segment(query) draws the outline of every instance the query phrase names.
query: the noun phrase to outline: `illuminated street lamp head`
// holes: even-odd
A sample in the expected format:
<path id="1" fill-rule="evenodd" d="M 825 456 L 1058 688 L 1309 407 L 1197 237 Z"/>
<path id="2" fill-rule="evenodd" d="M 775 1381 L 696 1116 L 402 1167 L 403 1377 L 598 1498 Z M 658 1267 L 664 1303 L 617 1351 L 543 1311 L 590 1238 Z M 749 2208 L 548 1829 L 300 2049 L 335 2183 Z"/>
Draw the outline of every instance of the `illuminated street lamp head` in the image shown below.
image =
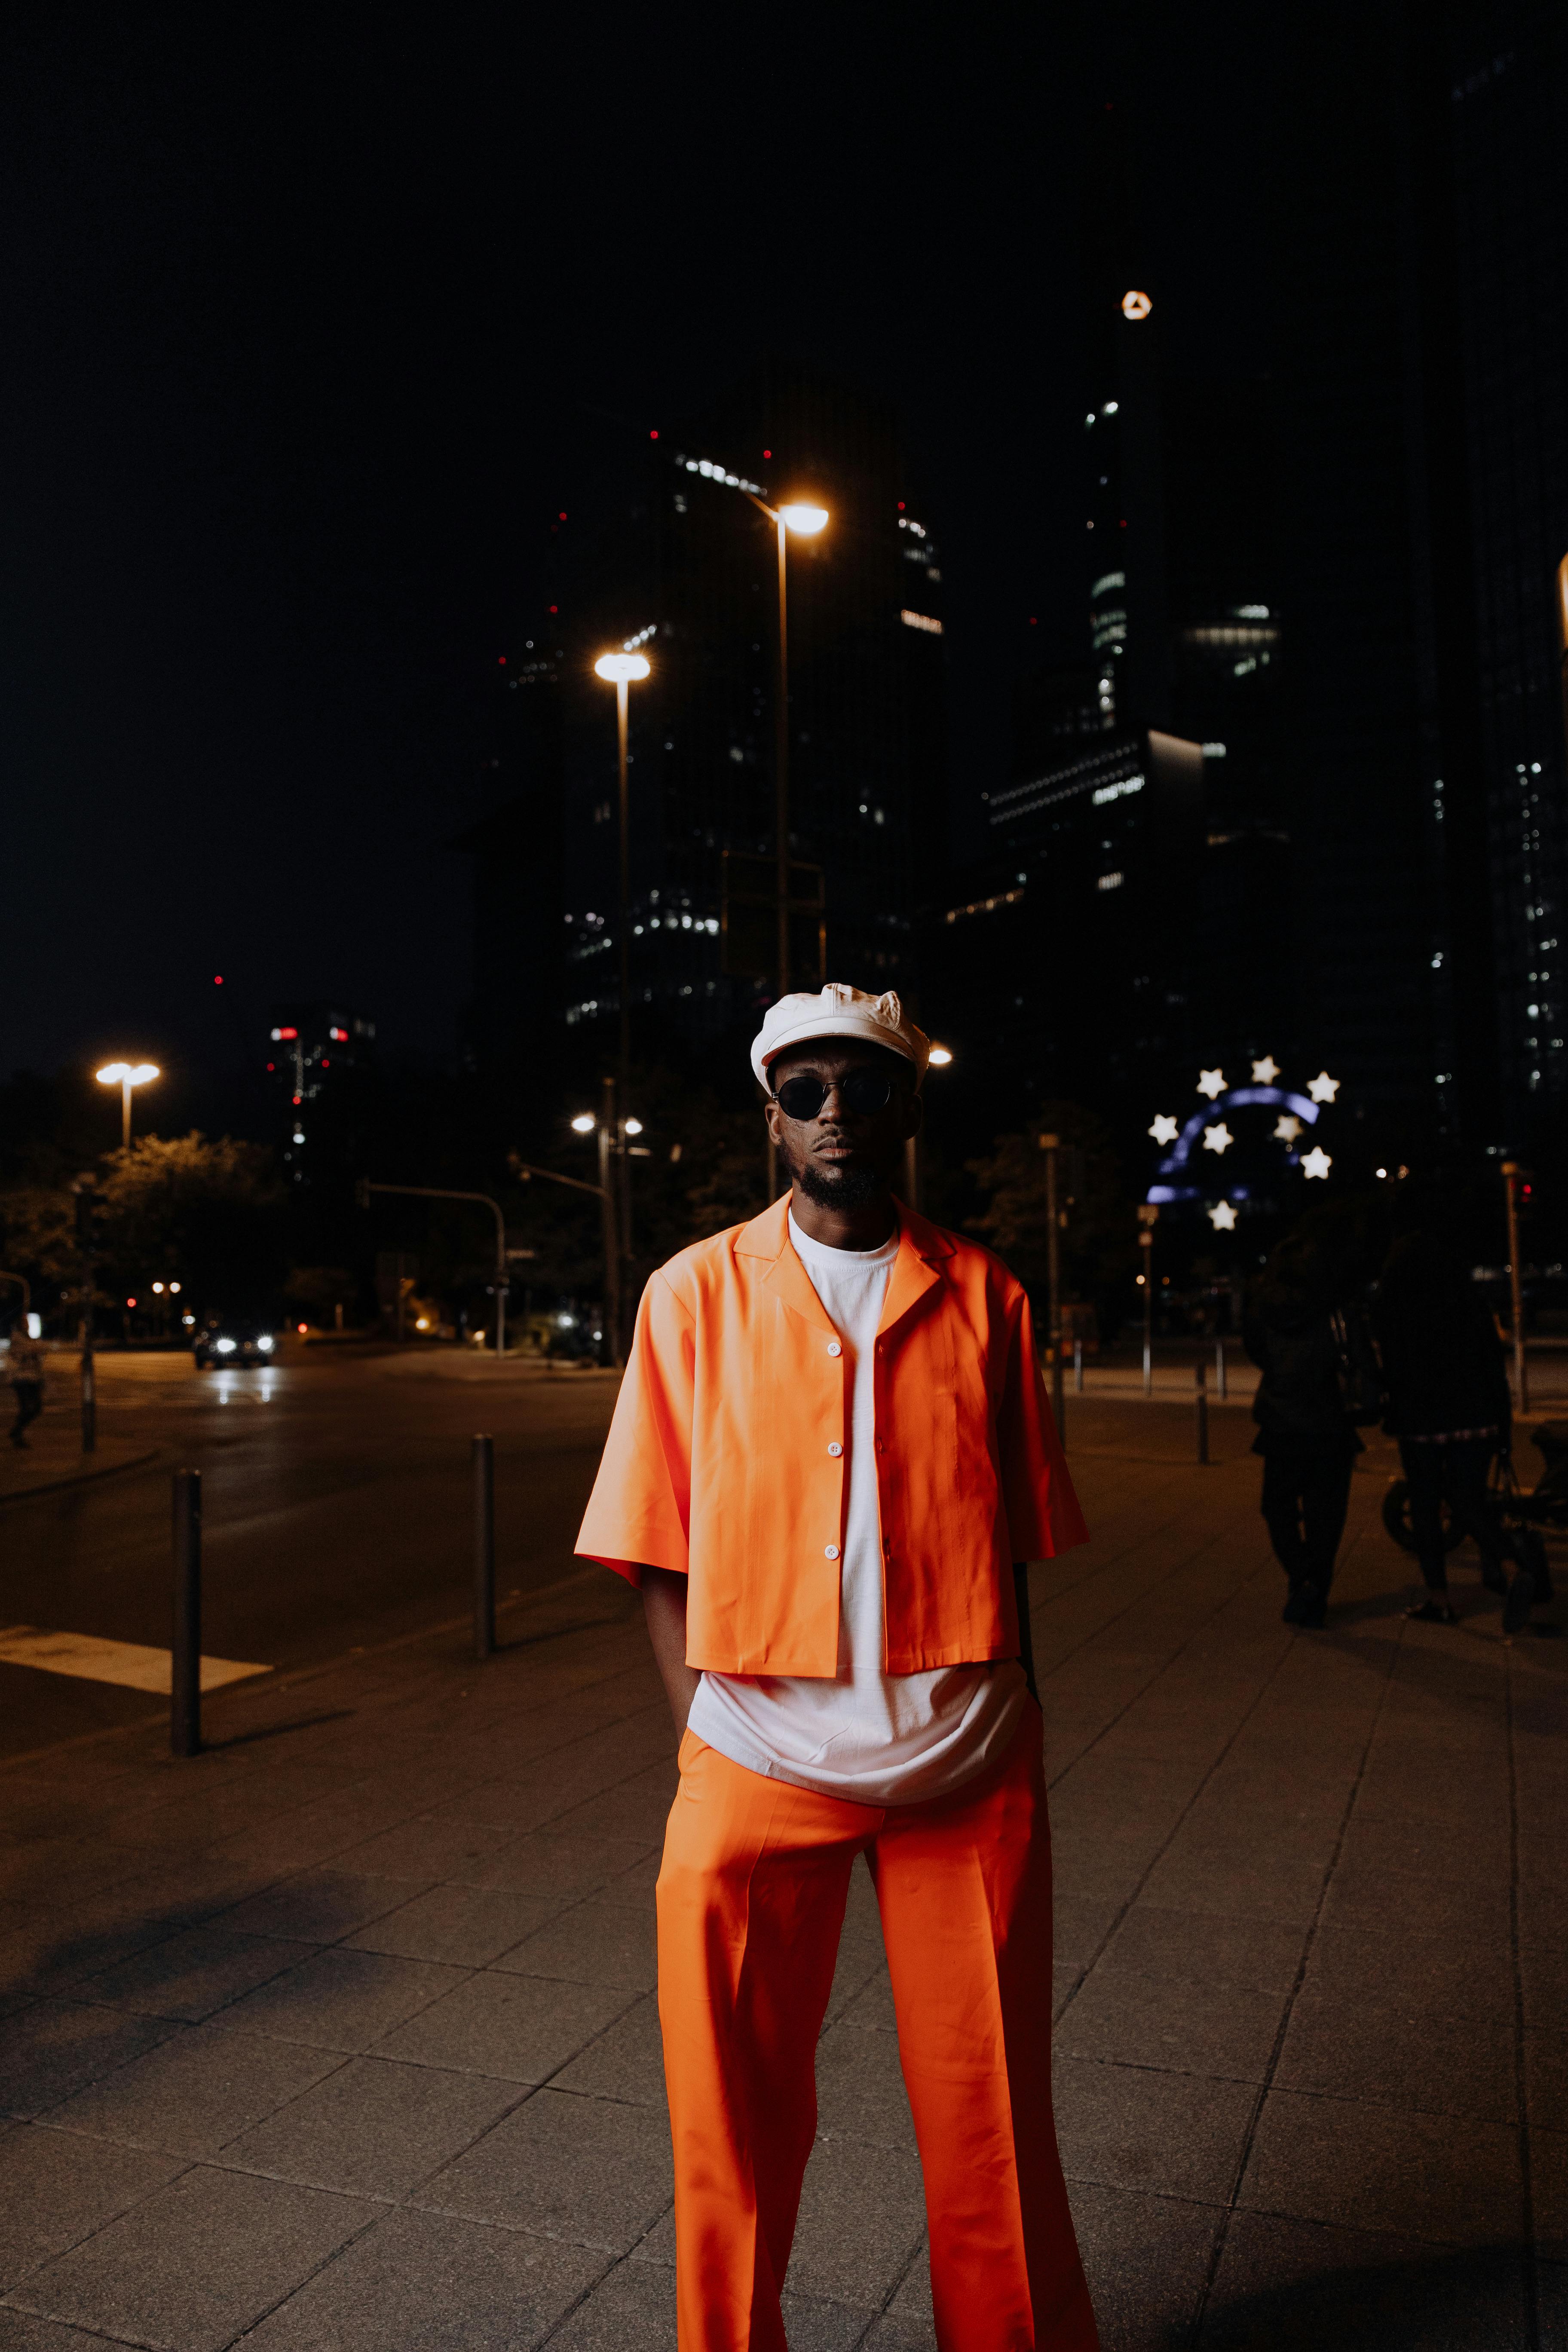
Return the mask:
<path id="1" fill-rule="evenodd" d="M 929 1049 L 928 1059 L 929 1065 L 941 1067 L 950 1066 L 954 1058 L 951 1049 L 940 1045 L 933 1044 Z"/>
<path id="2" fill-rule="evenodd" d="M 95 1073 L 99 1083 L 133 1087 L 153 1080 L 160 1076 L 159 1066 L 149 1063 L 132 1065 L 118 1061 L 106 1066 Z"/>
<path id="3" fill-rule="evenodd" d="M 1139 322 L 1152 314 L 1152 303 L 1147 293 L 1139 289 L 1129 289 L 1121 299 L 1121 308 L 1125 318 L 1131 322 Z"/>
<path id="4" fill-rule="evenodd" d="M 804 503 L 792 503 L 782 507 L 777 510 L 781 520 L 788 530 L 799 535 L 811 536 L 819 533 L 829 521 L 829 514 L 826 509 Z"/>
<path id="5" fill-rule="evenodd" d="M 574 1117 L 570 1123 L 574 1132 L 584 1135 L 593 1132 L 596 1125 L 596 1121 L 593 1114 L 584 1112 Z"/>
<path id="6" fill-rule="evenodd" d="M 629 681 L 646 679 L 650 674 L 650 665 L 647 657 L 639 653 L 616 652 L 602 656 L 595 664 L 595 674 L 605 681 L 618 684 Z"/>

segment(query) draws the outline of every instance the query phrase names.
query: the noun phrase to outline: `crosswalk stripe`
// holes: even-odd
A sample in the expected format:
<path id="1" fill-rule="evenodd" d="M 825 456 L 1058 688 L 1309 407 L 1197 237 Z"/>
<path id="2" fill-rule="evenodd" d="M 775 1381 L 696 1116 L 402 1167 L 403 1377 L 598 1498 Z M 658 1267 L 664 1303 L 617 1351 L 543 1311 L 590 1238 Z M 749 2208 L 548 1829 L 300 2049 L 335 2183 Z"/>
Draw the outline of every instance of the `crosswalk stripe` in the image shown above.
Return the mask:
<path id="1" fill-rule="evenodd" d="M 172 1653 L 165 1649 L 81 1634 L 19 1625 L 0 1629 L 0 1662 L 65 1675 L 110 1683 L 158 1695 L 169 1696 L 172 1688 Z M 200 1660 L 200 1681 L 203 1691 L 273 1671 L 268 1664 L 204 1656 Z"/>

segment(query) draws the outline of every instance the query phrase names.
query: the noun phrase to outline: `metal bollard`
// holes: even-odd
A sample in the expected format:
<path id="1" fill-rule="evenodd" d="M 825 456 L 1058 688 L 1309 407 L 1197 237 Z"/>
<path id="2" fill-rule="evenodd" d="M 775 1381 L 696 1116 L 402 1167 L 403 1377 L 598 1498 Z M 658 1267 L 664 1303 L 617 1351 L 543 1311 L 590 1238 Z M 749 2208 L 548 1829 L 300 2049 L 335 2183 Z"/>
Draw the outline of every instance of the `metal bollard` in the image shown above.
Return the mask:
<path id="1" fill-rule="evenodd" d="M 472 1442 L 474 1533 L 474 1653 L 477 1661 L 488 1660 L 495 1654 L 495 1576 L 493 1450 L 493 1437 L 476 1434 Z"/>
<path id="2" fill-rule="evenodd" d="M 1215 1344 L 1216 1375 L 1216 1385 L 1218 1397 L 1223 1402 L 1227 1397 L 1227 1371 L 1226 1349 L 1223 1338 L 1216 1338 Z"/>
<path id="3" fill-rule="evenodd" d="M 1206 1378 L 1207 1366 L 1201 1359 L 1195 1366 L 1195 1392 L 1197 1459 L 1200 1465 L 1206 1465 L 1209 1461 L 1208 1431 L 1208 1402 Z"/>
<path id="4" fill-rule="evenodd" d="M 201 1546 L 202 1526 L 201 1472 L 188 1469 L 174 1473 L 173 1482 L 173 1593 L 171 1672 L 171 1751 L 175 1757 L 191 1758 L 201 1753 Z"/>
<path id="5" fill-rule="evenodd" d="M 1081 1338 L 1075 1338 L 1073 1349 L 1074 1384 L 1075 1393 L 1082 1393 L 1084 1385 L 1083 1377 L 1083 1345 Z"/>

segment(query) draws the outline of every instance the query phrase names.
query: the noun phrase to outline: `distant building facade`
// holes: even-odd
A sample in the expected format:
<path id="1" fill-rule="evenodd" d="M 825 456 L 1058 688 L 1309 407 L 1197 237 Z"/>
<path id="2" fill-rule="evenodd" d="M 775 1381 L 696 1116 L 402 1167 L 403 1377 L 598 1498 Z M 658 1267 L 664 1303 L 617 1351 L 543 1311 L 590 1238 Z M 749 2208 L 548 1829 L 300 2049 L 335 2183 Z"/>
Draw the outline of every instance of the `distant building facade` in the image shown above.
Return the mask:
<path id="1" fill-rule="evenodd" d="M 931 923 L 932 1018 L 969 1042 L 995 1022 L 999 1034 L 983 1049 L 990 1087 L 1009 1086 L 1019 1118 L 1045 1094 L 1084 1100 L 1137 1136 L 1157 1093 L 1197 1055 L 1289 1054 L 1298 1030 L 1296 913 L 1281 690 L 1285 634 L 1261 489 L 1271 414 L 1266 384 L 1167 384 L 1163 372 L 1160 304 L 1147 279 L 1126 127 L 1113 110 L 1095 124 L 1089 180 L 1095 194 L 1085 241 L 1084 402 L 1075 450 L 1083 501 L 1081 650 L 1073 661 L 1038 656 L 1014 685 L 1012 774 L 982 795 L 994 853 L 958 877 Z M 998 1014 L 988 991 L 995 969 L 1007 972 Z"/>
<path id="2" fill-rule="evenodd" d="M 1496 969 L 1496 1035 L 1506 1124 L 1515 1137 L 1560 1119 L 1568 1104 L 1568 800 L 1553 601 L 1554 574 L 1568 548 L 1568 275 L 1563 264 L 1563 226 L 1568 206 L 1568 17 L 1548 0 L 1507 0 L 1500 6 L 1455 8 L 1447 69 L 1430 101 L 1445 117 L 1451 167 L 1454 311 L 1468 457 L 1479 743 L 1490 873 L 1490 908 Z M 1434 789 L 1434 817 L 1443 819 L 1442 793 Z"/>
<path id="3" fill-rule="evenodd" d="M 652 674 L 629 688 L 630 959 L 634 1055 L 687 1060 L 751 1029 L 775 989 L 767 908 L 773 858 L 778 639 L 776 530 L 755 502 L 810 498 L 830 512 L 818 537 L 790 536 L 787 570 L 789 824 L 793 896 L 822 906 L 794 922 L 791 984 L 817 984 L 819 930 L 832 975 L 867 987 L 916 990 L 916 904 L 947 860 L 942 561 L 930 517 L 910 492 L 894 414 L 852 388 L 774 362 L 706 415 L 661 432 L 586 488 L 563 531 L 554 610 L 510 660 L 504 685 L 521 791 L 463 840 L 476 858 L 483 931 L 486 897 L 527 901 L 531 940 L 510 976 L 490 941 L 479 949 L 475 1031 L 494 1052 L 519 1021 L 553 1024 L 565 1066 L 586 1073 L 614 1058 L 619 1014 L 618 821 L 615 690 L 594 675 L 598 655 L 626 648 L 646 654 Z"/>
<path id="4" fill-rule="evenodd" d="M 1202 749 L 1203 850 L 1177 953 L 1161 933 L 1189 1037 L 1208 1055 L 1306 1056 L 1338 1076 L 1368 1164 L 1387 1153 L 1568 1139 L 1568 803 L 1552 587 L 1568 543 L 1568 280 L 1559 254 L 1568 197 L 1568 17 L 1547 0 L 1446 0 L 1435 15 L 1386 6 L 1357 73 L 1316 20 L 1289 23 L 1275 162 L 1267 372 L 1226 381 L 1168 370 L 1165 289 L 1147 277 L 1128 116 L 1110 109 L 1092 131 L 1085 250 L 1083 639 L 1074 659 L 1043 657 L 1015 689 L 1015 762 L 986 804 L 992 820 L 1061 789 L 1073 765 L 1165 733 Z M 1095 1067 L 1074 1043 L 1097 1015 L 1061 975 L 1115 954 L 1141 975 L 1142 925 L 1123 936 L 1079 882 L 1046 884 L 1037 867 L 1073 863 L 1049 840 L 957 879 L 951 901 L 1034 932 L 1014 993 L 1030 1062 Z M 1099 1080 L 1107 1099 L 1132 1099 L 1130 1056 L 1163 1052 L 1184 1029 L 1123 1008 Z M 983 958 L 952 967 L 953 1020 L 979 989 Z M 1129 973 L 1102 967 L 1100 1003 L 1120 1003 Z"/>
<path id="5" fill-rule="evenodd" d="M 1169 1062 L 1191 1056 L 1203 938 L 1198 915 L 1206 855 L 1203 752 L 1199 745 L 1152 730 L 1103 734 L 1036 776 L 986 796 L 987 820 L 995 847 L 986 859 L 963 869 L 929 926 L 927 1008 L 955 1056 L 952 1093 L 983 1098 L 997 1124 L 1026 1118 L 1044 1096 L 1064 1097 L 1131 1116 Z"/>

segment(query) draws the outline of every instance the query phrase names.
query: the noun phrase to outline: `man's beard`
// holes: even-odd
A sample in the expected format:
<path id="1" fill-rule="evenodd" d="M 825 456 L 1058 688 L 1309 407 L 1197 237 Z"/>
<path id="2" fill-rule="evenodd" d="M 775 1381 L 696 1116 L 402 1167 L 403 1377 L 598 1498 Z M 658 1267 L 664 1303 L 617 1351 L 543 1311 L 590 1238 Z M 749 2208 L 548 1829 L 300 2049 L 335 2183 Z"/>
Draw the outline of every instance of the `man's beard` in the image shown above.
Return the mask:
<path id="1" fill-rule="evenodd" d="M 857 1209 L 868 1205 L 886 1187 L 886 1177 L 874 1167 L 863 1165 L 844 1167 L 831 1180 L 806 1160 L 791 1164 L 791 1174 L 807 1199 L 816 1204 L 829 1209 Z"/>

